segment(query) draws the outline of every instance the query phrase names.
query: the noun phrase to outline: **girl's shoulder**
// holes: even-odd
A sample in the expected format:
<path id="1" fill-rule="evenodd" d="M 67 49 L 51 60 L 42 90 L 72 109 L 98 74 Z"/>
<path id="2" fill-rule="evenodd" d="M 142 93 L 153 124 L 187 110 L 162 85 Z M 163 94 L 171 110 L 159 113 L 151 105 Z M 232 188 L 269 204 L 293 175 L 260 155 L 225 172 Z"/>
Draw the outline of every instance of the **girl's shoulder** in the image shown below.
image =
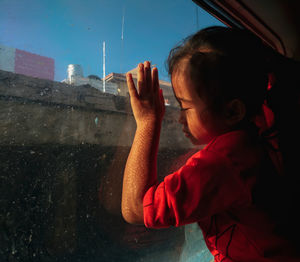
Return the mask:
<path id="1" fill-rule="evenodd" d="M 186 163 L 188 163 L 192 162 L 198 159 L 223 157 L 227 158 L 229 158 L 227 157 L 233 154 L 233 152 L 245 150 L 248 139 L 248 134 L 243 131 L 239 130 L 237 131 L 232 131 L 221 135 L 217 137 L 212 140 L 205 146 L 201 149 L 193 153 Z"/>
<path id="2" fill-rule="evenodd" d="M 242 149 L 248 146 L 253 145 L 253 135 L 250 135 L 248 131 L 242 130 L 235 130 L 223 134 L 216 137 L 206 145 L 203 149 L 206 150 L 212 151 L 227 150 L 238 149 Z"/>

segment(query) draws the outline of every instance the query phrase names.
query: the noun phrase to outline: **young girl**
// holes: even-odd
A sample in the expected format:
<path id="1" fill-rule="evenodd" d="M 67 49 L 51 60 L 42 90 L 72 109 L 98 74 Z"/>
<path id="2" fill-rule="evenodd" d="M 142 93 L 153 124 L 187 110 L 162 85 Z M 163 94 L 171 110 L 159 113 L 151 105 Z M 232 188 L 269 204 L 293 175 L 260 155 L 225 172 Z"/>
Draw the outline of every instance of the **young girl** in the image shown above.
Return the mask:
<path id="1" fill-rule="evenodd" d="M 126 75 L 132 108 L 137 125 L 135 137 L 127 162 L 124 174 L 122 200 L 122 213 L 125 220 L 130 223 L 143 223 L 146 227 L 157 228 L 182 225 L 197 222 L 202 230 L 207 246 L 217 261 L 300 261 L 299 256 L 282 228 L 286 225 L 280 216 L 276 216 L 276 206 L 280 204 L 280 184 L 282 180 L 282 168 L 280 156 L 268 148 L 277 146 L 262 136 L 266 124 L 263 120 L 262 110 L 267 92 L 271 61 L 266 58 L 270 51 L 252 34 L 239 30 L 222 27 L 212 27 L 202 30 L 185 40 L 182 44 L 171 51 L 168 60 L 169 69 L 174 93 L 181 107 L 180 123 L 186 136 L 195 144 L 206 144 L 205 148 L 195 154 L 177 171 L 165 177 L 164 182 L 158 183 L 156 165 L 160 131 L 165 108 L 163 96 L 159 86 L 157 69 L 153 68 L 151 75 L 150 63 L 146 61 L 138 66 L 138 83 L 136 88 L 130 74 Z"/>

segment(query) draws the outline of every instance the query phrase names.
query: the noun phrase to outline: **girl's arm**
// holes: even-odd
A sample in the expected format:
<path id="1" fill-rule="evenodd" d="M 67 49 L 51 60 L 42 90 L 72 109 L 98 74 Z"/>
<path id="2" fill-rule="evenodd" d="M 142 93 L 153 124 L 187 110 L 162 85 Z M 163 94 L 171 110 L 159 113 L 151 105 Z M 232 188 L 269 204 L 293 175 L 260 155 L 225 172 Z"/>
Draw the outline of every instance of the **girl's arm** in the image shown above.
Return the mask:
<path id="1" fill-rule="evenodd" d="M 124 218 L 128 223 L 137 224 L 143 224 L 143 196 L 150 187 L 156 183 L 157 179 L 157 155 L 162 121 L 165 109 L 164 105 L 164 101 L 161 89 L 159 87 L 158 73 L 157 68 L 153 68 L 151 75 L 150 63 L 148 61 L 138 65 L 138 75 L 137 90 L 131 74 L 127 74 L 127 81 L 133 113 L 136 121 L 137 127 L 134 139 L 127 161 L 124 173 L 122 197 L 122 214 Z"/>

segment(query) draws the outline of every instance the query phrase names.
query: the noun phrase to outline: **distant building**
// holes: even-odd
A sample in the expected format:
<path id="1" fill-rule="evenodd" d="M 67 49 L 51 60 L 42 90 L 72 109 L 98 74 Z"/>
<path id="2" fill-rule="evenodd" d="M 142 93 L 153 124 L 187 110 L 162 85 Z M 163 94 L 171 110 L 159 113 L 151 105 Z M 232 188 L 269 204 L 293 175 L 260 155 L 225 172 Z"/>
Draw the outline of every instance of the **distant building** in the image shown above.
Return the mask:
<path id="1" fill-rule="evenodd" d="M 123 96 L 129 96 L 126 79 L 126 75 L 125 74 L 113 73 L 109 73 L 105 78 L 106 84 L 111 83 L 117 84 L 118 85 L 117 90 L 118 95 Z M 159 80 L 160 87 L 163 91 L 163 93 L 165 100 L 165 105 L 170 106 L 177 106 L 178 103 L 177 103 L 173 93 L 172 87 L 170 82 Z M 137 84 L 137 68 L 132 69 L 128 72 L 131 73 L 133 77 L 135 84 Z"/>
<path id="2" fill-rule="evenodd" d="M 110 73 L 105 77 L 106 85 L 109 83 L 112 83 L 117 85 L 117 94 L 121 96 L 127 96 L 128 91 L 127 90 L 126 78 L 125 74 L 115 73 Z"/>
<path id="3" fill-rule="evenodd" d="M 68 67 L 68 77 L 61 82 L 74 86 L 89 85 L 103 92 L 104 92 L 103 79 L 95 75 L 91 75 L 87 77 L 83 77 L 83 70 L 81 66 L 77 64 L 70 64 Z M 105 93 L 121 96 L 129 96 L 126 79 L 126 74 L 114 73 L 109 73 L 105 78 Z M 164 96 L 165 100 L 165 105 L 170 106 L 177 106 L 178 103 L 176 102 L 170 82 L 159 80 L 160 87 L 163 91 Z M 137 68 L 128 71 L 132 74 L 134 82 L 137 83 Z"/>
<path id="4" fill-rule="evenodd" d="M 0 70 L 2 70 L 34 77 L 51 80 L 53 81 L 55 72 L 54 73 L 55 64 L 54 59 L 48 57 L 42 56 L 25 51 L 18 49 L 1 45 L 0 46 Z"/>
<path id="5" fill-rule="evenodd" d="M 81 66 L 77 64 L 70 64 L 67 71 L 68 73 L 68 78 L 63 80 L 62 82 L 74 86 L 89 85 L 103 92 L 115 95 L 118 95 L 118 85 L 114 83 L 105 83 L 105 91 L 103 85 L 103 80 L 99 77 L 95 75 L 89 75 L 88 77 L 84 77 L 83 74 L 83 70 Z"/>

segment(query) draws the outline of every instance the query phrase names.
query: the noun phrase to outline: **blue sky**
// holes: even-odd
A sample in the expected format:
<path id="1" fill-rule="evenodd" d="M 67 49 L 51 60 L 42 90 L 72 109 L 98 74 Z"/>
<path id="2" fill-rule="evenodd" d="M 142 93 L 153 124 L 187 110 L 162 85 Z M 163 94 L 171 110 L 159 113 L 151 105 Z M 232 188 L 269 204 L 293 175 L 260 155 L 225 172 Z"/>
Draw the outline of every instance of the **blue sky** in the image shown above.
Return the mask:
<path id="1" fill-rule="evenodd" d="M 102 45 L 104 40 L 106 44 L 106 74 L 113 72 L 118 73 L 123 73 L 133 68 L 140 62 L 149 60 L 158 67 L 161 79 L 168 80 L 168 76 L 165 69 L 165 61 L 171 48 L 182 39 L 200 29 L 212 25 L 221 25 L 221 23 L 198 7 L 190 0 L 66 0 L 0 0 L 0 43 L 4 45 L 17 48 L 41 55 L 51 57 L 55 60 L 55 80 L 60 81 L 66 78 L 66 72 L 68 64 L 79 64 L 83 67 L 84 75 L 96 74 L 102 78 Z M 124 13 L 124 32 L 123 49 L 121 40 L 122 28 L 122 17 Z"/>

